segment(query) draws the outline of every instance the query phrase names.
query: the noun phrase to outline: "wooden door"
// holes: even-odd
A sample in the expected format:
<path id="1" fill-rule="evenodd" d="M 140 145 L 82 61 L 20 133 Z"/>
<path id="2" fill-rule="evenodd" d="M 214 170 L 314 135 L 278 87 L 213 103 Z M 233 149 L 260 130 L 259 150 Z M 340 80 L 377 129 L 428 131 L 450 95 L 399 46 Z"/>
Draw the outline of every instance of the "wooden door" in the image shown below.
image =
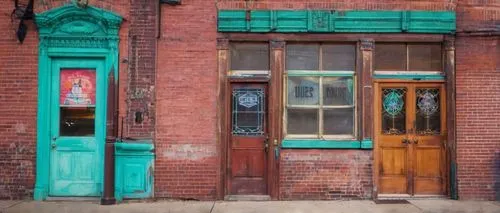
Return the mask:
<path id="1" fill-rule="evenodd" d="M 267 154 L 268 150 L 267 111 L 267 84 L 245 83 L 233 83 L 231 86 L 231 103 L 230 118 L 231 126 L 229 135 L 228 170 L 228 193 L 231 195 L 263 195 L 267 194 Z"/>
<path id="2" fill-rule="evenodd" d="M 445 150 L 445 122 L 446 118 L 445 111 L 445 95 L 444 84 L 420 83 L 382 83 L 377 87 L 375 95 L 376 143 L 376 161 L 378 172 L 378 182 L 379 194 L 439 195 L 446 193 Z"/>
<path id="3" fill-rule="evenodd" d="M 98 62 L 68 61 L 55 61 L 52 73 L 52 81 L 51 88 L 52 92 L 51 103 L 50 181 L 49 196 L 100 196 L 102 184 L 102 153 L 103 137 L 105 128 L 104 123 L 104 115 L 103 96 L 103 85 L 98 85 L 99 76 L 103 71 L 102 63 Z"/>

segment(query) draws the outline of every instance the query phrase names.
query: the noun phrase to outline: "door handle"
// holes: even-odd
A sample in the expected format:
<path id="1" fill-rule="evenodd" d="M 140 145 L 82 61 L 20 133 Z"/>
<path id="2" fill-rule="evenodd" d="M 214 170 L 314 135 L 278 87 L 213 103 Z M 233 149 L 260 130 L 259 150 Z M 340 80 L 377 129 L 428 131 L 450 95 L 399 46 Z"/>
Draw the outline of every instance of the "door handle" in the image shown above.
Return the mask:
<path id="1" fill-rule="evenodd" d="M 264 149 L 266 153 L 268 153 L 269 147 L 269 139 L 267 136 L 266 139 L 264 141 Z"/>
<path id="2" fill-rule="evenodd" d="M 413 142 L 414 144 L 418 144 L 418 139 L 414 139 Z"/>
<path id="3" fill-rule="evenodd" d="M 403 138 L 402 141 L 402 143 L 406 144 L 410 144 L 411 142 L 412 141 L 408 140 L 408 138 Z"/>

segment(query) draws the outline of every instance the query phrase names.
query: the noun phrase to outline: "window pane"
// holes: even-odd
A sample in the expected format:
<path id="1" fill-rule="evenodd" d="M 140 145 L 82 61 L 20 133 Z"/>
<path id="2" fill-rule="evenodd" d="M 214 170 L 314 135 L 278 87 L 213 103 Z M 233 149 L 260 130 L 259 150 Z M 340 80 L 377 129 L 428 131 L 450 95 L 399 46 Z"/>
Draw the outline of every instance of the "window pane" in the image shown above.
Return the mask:
<path id="1" fill-rule="evenodd" d="M 412 44 L 408 46 L 409 50 L 409 71 L 442 71 L 442 65 L 441 58 L 442 60 L 441 49 L 441 44 Z"/>
<path id="2" fill-rule="evenodd" d="M 288 134 L 318 134 L 318 128 L 319 130 L 318 123 L 318 109 L 287 109 L 287 120 L 288 126 L 287 130 Z"/>
<path id="3" fill-rule="evenodd" d="M 405 112 L 406 104 L 406 88 L 388 88 L 386 89 L 382 89 L 382 133 L 389 135 L 396 135 L 405 134 L 406 130 L 406 110 Z"/>
<path id="4" fill-rule="evenodd" d="M 319 70 L 319 45 L 291 44 L 293 45 L 287 45 L 286 52 L 286 69 L 291 70 Z"/>
<path id="5" fill-rule="evenodd" d="M 233 96 L 232 107 L 232 133 L 236 135 L 261 135 L 264 133 L 263 129 L 264 115 L 264 106 L 265 96 L 263 88 L 237 88 L 233 89 L 232 98 Z"/>
<path id="6" fill-rule="evenodd" d="M 428 89 L 424 88 L 416 89 L 416 128 L 417 134 L 422 135 L 439 135 L 441 130 L 440 107 L 440 94 L 439 89 L 432 88 Z"/>
<path id="7" fill-rule="evenodd" d="M 323 86 L 323 105 L 353 105 L 353 82 L 352 77 L 324 77 L 322 82 Z"/>
<path id="8" fill-rule="evenodd" d="M 60 94 L 59 101 L 61 106 L 84 106 L 95 105 L 96 99 L 96 74 L 95 70 L 91 69 L 61 69 L 60 76 Z"/>
<path id="9" fill-rule="evenodd" d="M 375 54 L 374 58 L 375 58 L 374 64 L 375 66 L 375 70 L 394 71 L 406 71 L 406 61 L 407 57 L 406 50 L 406 44 L 376 44 L 375 49 Z"/>
<path id="10" fill-rule="evenodd" d="M 231 70 L 269 70 L 269 49 L 267 44 L 245 43 L 230 43 L 231 55 Z"/>
<path id="11" fill-rule="evenodd" d="M 288 105 L 319 105 L 319 77 L 288 77 Z"/>
<path id="12" fill-rule="evenodd" d="M 60 136 L 93 136 L 95 133 L 95 107 L 60 107 Z"/>
<path id="13" fill-rule="evenodd" d="M 355 60 L 356 50 L 355 45 L 347 44 L 336 44 L 332 45 L 322 45 L 322 51 L 323 57 L 322 55 L 323 70 L 332 70 L 355 71 Z"/>
<path id="14" fill-rule="evenodd" d="M 323 111 L 324 121 L 324 135 L 334 135 L 343 134 L 354 135 L 354 108 L 347 108 L 345 109 L 326 109 Z"/>

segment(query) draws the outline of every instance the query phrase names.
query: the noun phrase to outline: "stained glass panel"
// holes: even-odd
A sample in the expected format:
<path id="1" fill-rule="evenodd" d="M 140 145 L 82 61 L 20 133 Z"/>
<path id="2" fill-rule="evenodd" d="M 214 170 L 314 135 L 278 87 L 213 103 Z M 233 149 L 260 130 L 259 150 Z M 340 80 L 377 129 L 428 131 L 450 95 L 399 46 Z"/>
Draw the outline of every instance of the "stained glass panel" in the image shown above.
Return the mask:
<path id="1" fill-rule="evenodd" d="M 386 88 L 382 90 L 382 133 L 389 135 L 398 135 L 406 133 L 406 102 L 405 104 L 407 91 L 406 88 Z"/>
<path id="2" fill-rule="evenodd" d="M 264 132 L 265 96 L 264 89 L 260 88 L 234 88 L 232 94 L 232 131 L 233 135 L 262 135 Z"/>
<path id="3" fill-rule="evenodd" d="M 417 134 L 422 135 L 439 135 L 441 130 L 440 107 L 440 93 L 439 89 L 435 88 L 417 88 L 416 91 L 416 128 Z"/>

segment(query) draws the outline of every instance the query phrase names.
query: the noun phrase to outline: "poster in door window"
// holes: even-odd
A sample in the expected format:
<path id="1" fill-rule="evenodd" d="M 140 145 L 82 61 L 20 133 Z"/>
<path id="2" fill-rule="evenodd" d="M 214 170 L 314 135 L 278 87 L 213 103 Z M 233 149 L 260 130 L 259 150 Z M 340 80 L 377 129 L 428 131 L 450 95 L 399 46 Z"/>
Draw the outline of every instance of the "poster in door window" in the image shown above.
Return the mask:
<path id="1" fill-rule="evenodd" d="M 60 105 L 71 106 L 84 106 L 95 105 L 96 83 L 96 74 L 95 70 L 87 69 L 62 69 L 60 75 L 61 79 L 60 94 Z"/>

